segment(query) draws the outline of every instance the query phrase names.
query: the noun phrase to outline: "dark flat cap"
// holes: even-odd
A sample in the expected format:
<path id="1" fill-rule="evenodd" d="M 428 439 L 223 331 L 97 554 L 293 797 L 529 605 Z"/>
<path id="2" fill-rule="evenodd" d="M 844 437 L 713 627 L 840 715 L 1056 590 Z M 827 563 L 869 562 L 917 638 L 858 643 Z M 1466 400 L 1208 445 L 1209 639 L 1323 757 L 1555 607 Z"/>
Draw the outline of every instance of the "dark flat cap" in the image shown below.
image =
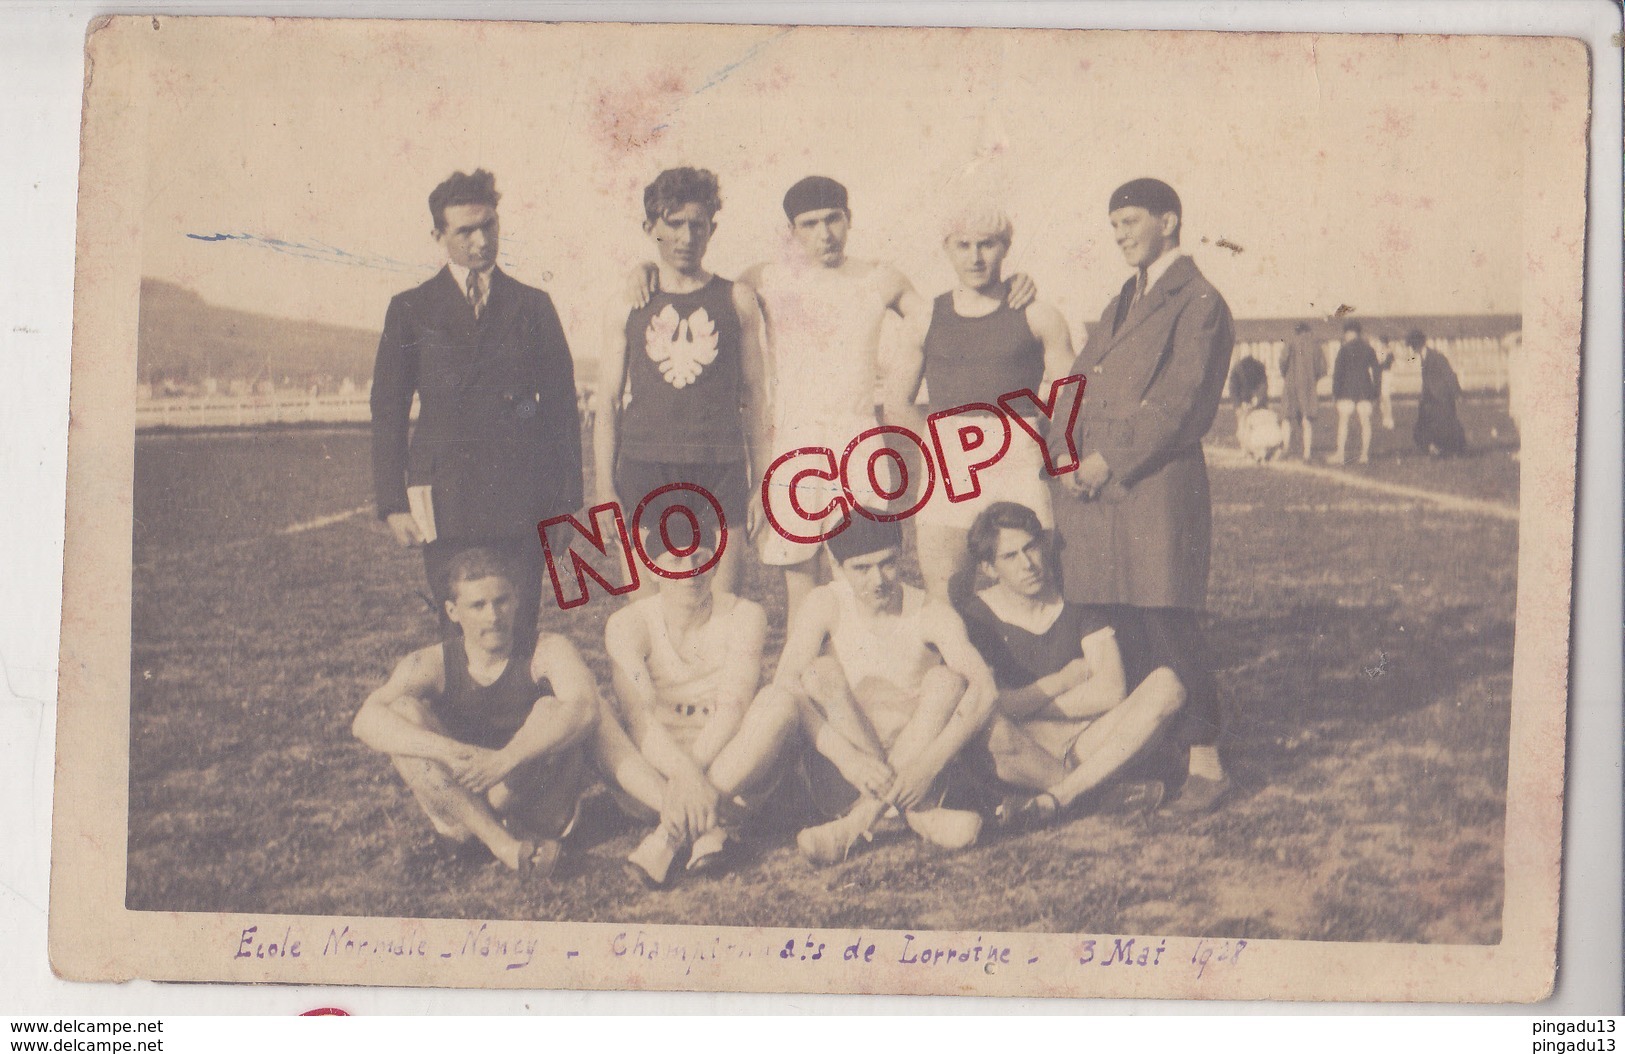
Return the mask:
<path id="1" fill-rule="evenodd" d="M 837 534 L 827 539 L 826 544 L 838 564 L 853 558 L 886 549 L 902 549 L 902 533 L 900 525 L 895 521 L 879 522 L 855 512 L 851 515 L 848 525 Z"/>
<path id="2" fill-rule="evenodd" d="M 1182 217 L 1182 207 L 1179 197 L 1171 186 L 1155 178 L 1139 178 L 1123 184 L 1111 195 L 1108 213 L 1127 207 L 1143 207 L 1153 214 L 1158 215 L 1171 212 Z"/>
<path id="3" fill-rule="evenodd" d="M 815 210 L 834 208 L 848 211 L 848 189 L 836 180 L 822 176 L 809 176 L 799 181 L 788 190 L 783 201 L 783 207 L 788 219 L 793 222 L 799 214 Z"/>

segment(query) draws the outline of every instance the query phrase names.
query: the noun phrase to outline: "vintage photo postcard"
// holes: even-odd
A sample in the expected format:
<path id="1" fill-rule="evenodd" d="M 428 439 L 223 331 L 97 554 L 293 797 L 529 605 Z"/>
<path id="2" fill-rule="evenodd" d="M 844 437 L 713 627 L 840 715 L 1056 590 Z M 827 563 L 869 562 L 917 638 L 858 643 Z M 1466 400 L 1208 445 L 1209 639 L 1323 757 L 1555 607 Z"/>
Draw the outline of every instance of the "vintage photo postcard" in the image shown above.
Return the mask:
<path id="1" fill-rule="evenodd" d="M 87 38 L 49 951 L 62 977 L 464 987 L 1325 1000 L 1532 1001 L 1552 988 L 1560 875 L 1590 63 L 1582 42 L 1553 38 L 170 18 L 101 19 Z"/>

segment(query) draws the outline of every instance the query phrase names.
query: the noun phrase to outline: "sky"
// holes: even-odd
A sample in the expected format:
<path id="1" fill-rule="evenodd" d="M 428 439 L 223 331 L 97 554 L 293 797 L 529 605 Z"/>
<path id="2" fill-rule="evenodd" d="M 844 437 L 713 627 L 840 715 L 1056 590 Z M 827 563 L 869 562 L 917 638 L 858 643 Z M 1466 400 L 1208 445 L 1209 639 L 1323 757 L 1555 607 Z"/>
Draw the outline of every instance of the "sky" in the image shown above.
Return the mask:
<path id="1" fill-rule="evenodd" d="M 641 189 L 663 168 L 690 163 L 718 173 L 725 203 L 706 263 L 724 276 L 789 251 L 780 199 L 792 182 L 814 172 L 840 179 L 852 192 L 851 255 L 894 261 L 927 296 L 953 284 L 940 247 L 941 217 L 971 199 L 997 202 L 1015 221 L 1009 269 L 1028 272 L 1075 329 L 1094 320 L 1127 274 L 1106 222 L 1106 200 L 1120 182 L 1150 174 L 1172 183 L 1184 201 L 1184 245 L 1241 318 L 1328 315 L 1342 304 L 1366 315 L 1519 313 L 1523 271 L 1522 128 L 1540 116 L 1549 54 L 1538 39 L 964 30 L 242 21 L 231 45 L 202 47 L 185 20 L 167 20 L 150 47 L 150 95 L 131 100 L 131 120 L 145 121 L 149 171 L 140 231 L 144 274 L 189 286 L 214 303 L 259 313 L 378 329 L 390 296 L 431 276 L 445 258 L 430 234 L 427 192 L 454 169 L 490 168 L 502 193 L 502 267 L 553 294 L 578 354 L 591 353 L 606 307 L 650 248 L 642 229 Z"/>

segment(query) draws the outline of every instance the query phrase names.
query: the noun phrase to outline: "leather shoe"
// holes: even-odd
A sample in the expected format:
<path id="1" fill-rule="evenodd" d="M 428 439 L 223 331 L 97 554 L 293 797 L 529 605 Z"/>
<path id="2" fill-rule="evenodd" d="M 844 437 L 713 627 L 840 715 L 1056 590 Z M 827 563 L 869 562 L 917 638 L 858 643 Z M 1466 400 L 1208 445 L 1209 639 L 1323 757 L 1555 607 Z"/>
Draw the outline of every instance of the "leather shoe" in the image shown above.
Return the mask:
<path id="1" fill-rule="evenodd" d="M 1186 780 L 1179 796 L 1164 811 L 1172 815 L 1195 816 L 1210 813 L 1230 791 L 1232 787 L 1231 779 L 1226 775 L 1217 780 L 1199 775 L 1189 775 Z"/>

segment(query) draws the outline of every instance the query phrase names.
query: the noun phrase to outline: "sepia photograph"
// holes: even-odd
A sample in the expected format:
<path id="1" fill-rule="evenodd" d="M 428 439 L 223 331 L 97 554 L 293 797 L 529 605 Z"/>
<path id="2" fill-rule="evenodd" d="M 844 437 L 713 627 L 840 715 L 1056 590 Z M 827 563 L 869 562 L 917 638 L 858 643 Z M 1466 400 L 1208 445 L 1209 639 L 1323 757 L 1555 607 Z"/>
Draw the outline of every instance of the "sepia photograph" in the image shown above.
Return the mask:
<path id="1" fill-rule="evenodd" d="M 104 19 L 88 38 L 51 940 L 65 976 L 462 986 L 1328 999 L 1534 1000 L 1552 987 L 1555 962 L 1586 189 L 1587 48 L 1559 38 L 765 26 L 468 23 L 127 17 Z"/>

